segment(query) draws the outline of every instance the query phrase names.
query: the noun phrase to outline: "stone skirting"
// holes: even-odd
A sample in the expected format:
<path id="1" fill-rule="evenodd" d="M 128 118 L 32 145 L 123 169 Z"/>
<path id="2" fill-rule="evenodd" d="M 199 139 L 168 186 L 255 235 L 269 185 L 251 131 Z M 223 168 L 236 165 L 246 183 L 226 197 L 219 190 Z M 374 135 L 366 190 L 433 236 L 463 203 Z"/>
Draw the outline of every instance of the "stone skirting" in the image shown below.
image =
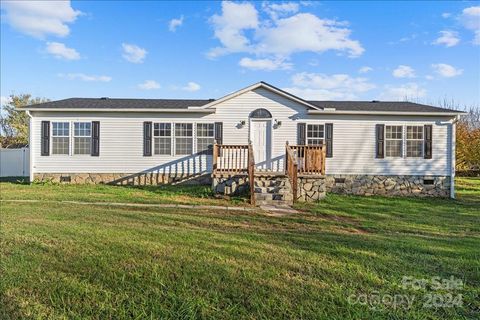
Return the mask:
<path id="1" fill-rule="evenodd" d="M 297 180 L 298 189 L 297 192 L 297 201 L 302 202 L 312 202 L 317 201 L 322 199 L 326 196 L 326 192 L 325 177 L 300 176 L 299 176 Z"/>
<path id="2" fill-rule="evenodd" d="M 150 173 L 139 173 L 135 174 L 127 173 L 34 173 L 34 181 L 41 182 L 66 183 L 79 184 L 103 184 L 126 185 L 151 185 L 174 184 L 202 184 L 207 185 L 211 183 L 211 179 L 210 174 L 199 175 L 191 176 L 148 172 Z"/>
<path id="3" fill-rule="evenodd" d="M 374 195 L 401 196 L 421 196 L 446 197 L 450 197 L 450 177 L 446 176 L 412 176 L 402 175 L 394 176 L 372 175 L 327 175 L 325 181 L 327 193 L 351 194 L 356 195 L 363 195 L 367 196 Z"/>
<path id="4" fill-rule="evenodd" d="M 249 190 L 249 184 L 247 175 L 230 175 L 226 174 L 224 175 L 215 175 L 212 179 L 212 188 L 215 194 L 218 194 L 224 196 L 235 196 L 247 193 Z"/>
<path id="5" fill-rule="evenodd" d="M 328 175 L 323 177 L 303 176 L 298 177 L 297 201 L 316 201 L 324 198 L 326 193 L 350 194 L 355 195 L 417 196 L 450 197 L 450 176 L 410 176 L 404 175 L 394 176 L 372 175 Z M 248 175 L 218 175 L 212 178 L 209 174 L 192 176 L 155 173 L 141 173 L 137 174 L 117 173 L 34 173 L 34 180 L 43 182 L 86 184 L 148 185 L 177 184 L 212 184 L 214 193 L 229 196 L 234 196 L 248 193 L 249 189 Z M 255 178 L 266 179 L 280 179 L 280 176 L 264 176 Z M 282 179 L 287 178 L 282 175 Z"/>

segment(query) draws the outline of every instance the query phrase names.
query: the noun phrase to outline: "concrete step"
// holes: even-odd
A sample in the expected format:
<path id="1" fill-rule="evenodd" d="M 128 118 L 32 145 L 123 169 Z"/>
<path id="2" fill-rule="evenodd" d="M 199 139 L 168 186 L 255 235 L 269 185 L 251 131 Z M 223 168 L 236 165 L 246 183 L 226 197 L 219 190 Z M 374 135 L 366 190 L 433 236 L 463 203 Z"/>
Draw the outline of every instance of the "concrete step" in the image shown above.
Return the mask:
<path id="1" fill-rule="evenodd" d="M 256 200 L 255 202 L 256 206 L 291 206 L 293 203 L 293 201 L 277 200 Z"/>
<path id="2" fill-rule="evenodd" d="M 290 193 L 285 194 L 279 193 L 255 193 L 255 195 L 254 195 L 256 200 L 267 200 L 272 201 L 279 200 L 292 201 L 293 199 L 293 195 Z"/>
<path id="3" fill-rule="evenodd" d="M 256 192 L 254 193 L 272 193 L 287 194 L 291 193 L 291 188 L 287 187 L 255 187 L 254 191 Z"/>
<path id="4" fill-rule="evenodd" d="M 266 180 L 268 181 L 255 180 L 255 187 L 281 187 L 285 186 L 286 187 L 290 187 L 291 185 L 289 181 L 287 180 Z"/>

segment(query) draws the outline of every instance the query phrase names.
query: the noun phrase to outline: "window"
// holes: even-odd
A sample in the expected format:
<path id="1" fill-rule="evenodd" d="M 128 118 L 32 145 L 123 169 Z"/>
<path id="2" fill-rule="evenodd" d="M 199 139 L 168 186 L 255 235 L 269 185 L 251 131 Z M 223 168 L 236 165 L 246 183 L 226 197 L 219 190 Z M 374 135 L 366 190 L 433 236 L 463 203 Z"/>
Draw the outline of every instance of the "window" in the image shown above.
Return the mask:
<path id="1" fill-rule="evenodd" d="M 385 153 L 386 157 L 402 157 L 402 147 L 403 143 L 402 132 L 402 126 L 386 126 L 385 129 L 386 134 L 385 139 L 385 144 L 386 148 Z"/>
<path id="2" fill-rule="evenodd" d="M 65 155 L 69 154 L 69 122 L 52 122 L 52 154 Z"/>
<path id="3" fill-rule="evenodd" d="M 310 145 L 321 145 L 323 144 L 324 132 L 324 125 L 308 124 L 307 127 L 307 144 Z"/>
<path id="4" fill-rule="evenodd" d="M 154 154 L 163 155 L 171 155 L 171 123 L 154 123 Z"/>
<path id="5" fill-rule="evenodd" d="M 188 155 L 193 153 L 193 125 L 185 123 L 176 123 L 175 126 L 175 155 Z"/>
<path id="6" fill-rule="evenodd" d="M 214 142 L 214 124 L 212 123 L 197 123 L 197 152 L 200 152 L 208 150 L 210 146 L 212 146 Z"/>
<path id="7" fill-rule="evenodd" d="M 74 154 L 91 154 L 91 122 L 74 122 Z"/>
<path id="8" fill-rule="evenodd" d="M 407 126 L 406 141 L 406 157 L 423 157 L 423 126 Z"/>

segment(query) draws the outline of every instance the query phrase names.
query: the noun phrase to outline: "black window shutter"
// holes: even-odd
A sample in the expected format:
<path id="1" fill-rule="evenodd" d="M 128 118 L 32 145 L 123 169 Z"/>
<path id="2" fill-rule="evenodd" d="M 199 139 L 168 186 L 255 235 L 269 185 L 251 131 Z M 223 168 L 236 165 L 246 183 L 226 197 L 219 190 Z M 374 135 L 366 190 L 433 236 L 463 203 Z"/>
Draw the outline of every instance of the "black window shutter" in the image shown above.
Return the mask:
<path id="1" fill-rule="evenodd" d="M 376 124 L 376 158 L 384 158 L 384 129 L 386 127 L 382 124 Z"/>
<path id="2" fill-rule="evenodd" d="M 41 156 L 49 156 L 49 151 L 50 133 L 50 122 L 48 121 L 42 121 L 41 124 Z"/>
<path id="3" fill-rule="evenodd" d="M 326 153 L 326 157 L 330 158 L 333 157 L 333 124 L 331 123 L 326 123 L 325 126 L 325 131 Z"/>
<path id="4" fill-rule="evenodd" d="M 297 141 L 298 145 L 306 145 L 306 124 L 304 123 L 298 123 L 297 126 Z"/>
<path id="5" fill-rule="evenodd" d="M 92 127 L 91 152 L 91 156 L 99 156 L 99 146 L 100 140 L 99 142 L 100 136 L 100 122 L 98 121 L 92 121 Z"/>
<path id="6" fill-rule="evenodd" d="M 152 154 L 152 122 L 144 122 L 143 129 L 144 127 L 144 133 L 143 154 L 145 156 L 151 156 Z"/>
<path id="7" fill-rule="evenodd" d="M 221 122 L 215 122 L 214 127 L 214 134 L 215 140 L 217 144 L 223 144 L 223 123 Z"/>
<path id="8" fill-rule="evenodd" d="M 424 128 L 424 158 L 427 159 L 432 159 L 432 125 L 425 125 Z"/>

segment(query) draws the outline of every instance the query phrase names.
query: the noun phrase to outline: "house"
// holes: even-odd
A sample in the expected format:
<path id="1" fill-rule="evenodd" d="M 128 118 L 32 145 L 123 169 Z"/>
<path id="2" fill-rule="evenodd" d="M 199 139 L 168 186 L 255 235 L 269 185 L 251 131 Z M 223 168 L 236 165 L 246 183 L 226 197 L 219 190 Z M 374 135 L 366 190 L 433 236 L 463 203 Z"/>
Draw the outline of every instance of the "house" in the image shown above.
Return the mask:
<path id="1" fill-rule="evenodd" d="M 217 193 L 232 194 L 248 189 L 259 193 L 257 200 L 315 200 L 330 192 L 370 195 L 414 195 L 454 197 L 455 139 L 455 123 L 462 112 L 407 102 L 355 101 L 307 101 L 264 82 L 260 82 L 215 100 L 74 98 L 23 107 L 30 116 L 30 179 L 77 183 L 148 184 L 189 182 L 212 183 Z"/>

